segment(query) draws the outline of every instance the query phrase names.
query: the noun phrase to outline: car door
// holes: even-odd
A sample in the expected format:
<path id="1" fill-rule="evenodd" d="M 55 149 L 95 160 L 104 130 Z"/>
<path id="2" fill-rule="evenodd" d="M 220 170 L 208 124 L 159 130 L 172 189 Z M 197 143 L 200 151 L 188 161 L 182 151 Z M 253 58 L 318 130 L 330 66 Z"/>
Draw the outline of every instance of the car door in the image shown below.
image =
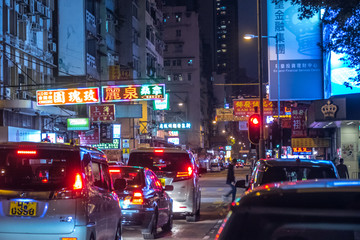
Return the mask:
<path id="1" fill-rule="evenodd" d="M 169 211 L 169 201 L 167 197 L 167 195 L 164 191 L 160 181 L 157 177 L 153 172 L 149 170 L 150 177 L 151 181 L 151 187 L 153 188 L 158 199 L 158 214 L 159 212 L 158 219 L 158 225 L 162 226 L 163 225 L 167 222 L 169 215 L 168 217 Z"/>

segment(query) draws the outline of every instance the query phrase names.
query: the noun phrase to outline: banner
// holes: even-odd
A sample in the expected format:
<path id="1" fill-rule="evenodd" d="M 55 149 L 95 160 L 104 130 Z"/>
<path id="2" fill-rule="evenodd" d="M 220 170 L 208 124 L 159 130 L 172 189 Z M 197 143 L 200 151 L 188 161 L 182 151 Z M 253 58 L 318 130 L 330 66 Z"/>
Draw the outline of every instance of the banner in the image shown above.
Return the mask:
<path id="1" fill-rule="evenodd" d="M 234 115 L 237 116 L 249 116 L 255 113 L 255 107 L 259 108 L 258 109 L 258 114 L 260 110 L 259 107 L 260 101 L 256 99 L 257 100 L 235 100 L 233 101 L 234 111 Z M 268 100 L 264 99 L 263 102 L 263 109 L 264 115 L 273 115 L 273 110 L 274 110 L 273 106 L 273 102 L 271 102 Z"/>

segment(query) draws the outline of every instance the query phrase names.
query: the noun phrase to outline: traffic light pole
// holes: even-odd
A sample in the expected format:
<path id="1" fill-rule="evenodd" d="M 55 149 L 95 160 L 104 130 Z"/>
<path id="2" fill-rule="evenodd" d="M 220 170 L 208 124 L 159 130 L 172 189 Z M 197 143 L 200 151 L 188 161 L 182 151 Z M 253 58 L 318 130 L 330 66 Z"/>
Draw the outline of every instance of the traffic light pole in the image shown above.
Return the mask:
<path id="1" fill-rule="evenodd" d="M 263 103 L 263 84 L 262 63 L 262 38 L 261 17 L 262 12 L 261 11 L 261 0 L 257 0 L 257 35 L 261 37 L 256 38 L 258 39 L 258 68 L 259 88 L 259 97 L 260 120 L 261 118 L 260 125 L 260 131 L 259 150 L 259 154 L 258 158 L 261 159 L 261 158 L 265 158 L 265 154 L 264 133 L 264 124 Z"/>

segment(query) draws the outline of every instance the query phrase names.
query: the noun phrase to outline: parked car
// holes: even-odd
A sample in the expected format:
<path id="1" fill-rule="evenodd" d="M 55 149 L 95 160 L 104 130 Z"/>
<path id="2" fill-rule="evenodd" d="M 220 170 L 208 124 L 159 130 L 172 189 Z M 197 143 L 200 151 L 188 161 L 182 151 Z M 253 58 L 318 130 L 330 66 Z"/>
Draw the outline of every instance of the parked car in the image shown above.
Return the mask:
<path id="1" fill-rule="evenodd" d="M 335 179 L 339 178 L 336 167 L 331 161 L 321 160 L 311 160 L 289 159 L 268 159 L 266 160 L 262 159 L 256 162 L 253 172 L 251 176 L 249 185 L 246 185 L 245 180 L 241 180 L 237 181 L 236 186 L 238 187 L 252 189 L 261 185 L 275 182 L 294 181 L 298 181 L 314 179 Z"/>
<path id="2" fill-rule="evenodd" d="M 220 172 L 221 170 L 219 163 L 211 163 L 210 167 L 210 171 L 213 172 Z"/>
<path id="3" fill-rule="evenodd" d="M 191 152 L 175 148 L 141 148 L 133 150 L 130 154 L 128 164 L 130 166 L 140 166 L 149 168 L 157 175 L 163 186 L 168 185 L 173 185 L 174 191 L 168 193 L 173 200 L 173 210 L 174 214 L 185 216 L 187 221 L 196 221 L 200 214 L 201 192 L 199 182 L 199 175 L 195 160 Z"/>
<path id="4" fill-rule="evenodd" d="M 231 210 L 221 226 L 215 239 L 220 240 L 257 240 L 270 239 L 283 240 L 287 239 L 308 240 L 349 239 L 356 239 L 360 230 L 360 205 L 359 201 L 360 191 L 360 181 L 344 180 L 336 180 L 323 179 L 319 180 L 311 180 L 300 182 L 291 182 L 267 184 L 246 192 L 239 201 L 232 203 Z"/>
<path id="5" fill-rule="evenodd" d="M 41 143 L 29 143 L 0 143 L 0 240 L 33 239 L 74 239 L 83 240 L 106 239 L 121 239 L 121 211 L 118 196 L 114 194 L 105 154 L 97 149 L 87 147 L 71 146 L 63 144 Z"/>
<path id="6" fill-rule="evenodd" d="M 173 187 L 170 185 L 162 186 L 159 180 L 153 172 L 149 169 L 141 167 L 117 166 L 112 165 L 108 168 L 115 186 L 119 185 L 117 193 L 119 197 L 122 210 L 122 221 L 123 225 L 134 226 L 140 226 L 144 239 L 154 239 L 157 234 L 157 228 L 160 227 L 165 231 L 171 231 L 173 221 L 172 204 L 172 200 L 165 191 L 172 191 Z"/>

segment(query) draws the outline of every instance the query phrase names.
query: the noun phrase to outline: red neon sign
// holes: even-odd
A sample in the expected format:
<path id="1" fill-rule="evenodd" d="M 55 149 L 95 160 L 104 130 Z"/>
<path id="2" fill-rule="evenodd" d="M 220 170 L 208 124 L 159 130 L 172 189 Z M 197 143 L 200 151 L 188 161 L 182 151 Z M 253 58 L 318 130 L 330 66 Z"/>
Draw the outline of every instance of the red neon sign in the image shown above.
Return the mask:
<path id="1" fill-rule="evenodd" d="M 89 88 L 80 88 L 68 89 L 46 90 L 39 90 L 36 92 L 37 104 L 38 106 L 55 105 L 60 105 L 81 104 L 100 103 L 99 88 L 97 87 L 91 87 Z"/>

